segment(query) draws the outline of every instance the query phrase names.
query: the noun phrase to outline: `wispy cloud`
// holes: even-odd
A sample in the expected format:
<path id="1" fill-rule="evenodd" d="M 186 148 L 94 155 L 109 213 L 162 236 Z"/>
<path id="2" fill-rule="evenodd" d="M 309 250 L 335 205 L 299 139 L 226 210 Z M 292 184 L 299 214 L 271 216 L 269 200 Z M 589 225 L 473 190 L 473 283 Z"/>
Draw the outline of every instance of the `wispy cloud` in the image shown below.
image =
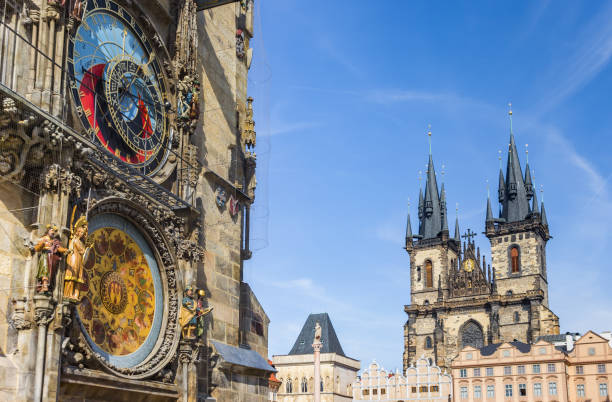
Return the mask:
<path id="1" fill-rule="evenodd" d="M 319 124 L 315 122 L 303 121 L 291 122 L 273 121 L 269 133 L 270 136 L 300 132 L 317 127 Z"/>
<path id="2" fill-rule="evenodd" d="M 334 43 L 327 37 L 319 37 L 317 44 L 320 49 L 332 60 L 346 69 L 349 73 L 358 78 L 363 79 L 365 76 L 364 72 L 353 62 L 354 58 L 349 57 L 341 50 L 339 46 Z"/>
<path id="3" fill-rule="evenodd" d="M 609 22 L 612 18 L 612 3 L 605 3 L 604 9 L 597 13 L 597 17 L 588 24 L 578 36 L 574 51 L 569 53 L 568 60 L 561 60 L 555 63 L 554 71 L 548 75 L 554 78 L 557 84 L 544 99 L 538 108 L 540 113 L 544 113 L 557 105 L 590 82 L 609 63 L 612 56 L 612 26 Z"/>
<path id="4" fill-rule="evenodd" d="M 377 103 L 385 104 L 392 103 L 417 101 L 434 102 L 446 102 L 455 101 L 459 98 L 456 95 L 448 93 L 439 93 L 406 89 L 389 89 L 385 90 L 381 89 L 377 89 L 365 93 L 366 100 Z"/>

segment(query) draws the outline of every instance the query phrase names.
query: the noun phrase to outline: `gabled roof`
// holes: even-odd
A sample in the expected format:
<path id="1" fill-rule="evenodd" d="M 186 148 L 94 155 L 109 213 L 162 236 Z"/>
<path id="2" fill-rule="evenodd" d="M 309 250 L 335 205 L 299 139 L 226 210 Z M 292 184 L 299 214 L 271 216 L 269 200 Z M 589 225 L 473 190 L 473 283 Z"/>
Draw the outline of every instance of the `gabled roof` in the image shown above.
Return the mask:
<path id="1" fill-rule="evenodd" d="M 307 319 L 298 337 L 289 354 L 292 355 L 313 354 L 314 352 L 312 345 L 314 340 L 315 326 L 317 322 L 321 325 L 321 341 L 323 345 L 320 353 L 334 353 L 346 357 L 341 346 L 334 329 L 329 316 L 327 313 L 321 313 L 319 314 L 310 314 Z"/>
<path id="2" fill-rule="evenodd" d="M 587 343 L 595 343 L 593 342 L 602 343 L 608 343 L 609 341 L 596 333 L 590 330 L 589 330 L 574 343 L 576 346 L 576 344 Z M 591 336 L 594 336 L 595 338 L 594 340 L 590 340 Z"/>

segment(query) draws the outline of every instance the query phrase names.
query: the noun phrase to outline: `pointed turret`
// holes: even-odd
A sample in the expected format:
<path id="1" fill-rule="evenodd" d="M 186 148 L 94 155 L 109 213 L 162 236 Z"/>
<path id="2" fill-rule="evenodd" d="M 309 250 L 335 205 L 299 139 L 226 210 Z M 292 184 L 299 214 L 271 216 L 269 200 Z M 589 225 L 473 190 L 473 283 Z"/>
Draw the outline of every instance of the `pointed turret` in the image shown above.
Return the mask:
<path id="1" fill-rule="evenodd" d="M 511 131 L 506 172 L 505 195 L 502 205 L 502 217 L 507 222 L 515 222 L 524 220 L 530 212 L 530 208 L 520 163 L 513 134 Z"/>
<path id="2" fill-rule="evenodd" d="M 493 223 L 494 221 L 492 210 L 490 197 L 488 197 L 487 200 L 486 222 L 486 224 Z"/>
<path id="3" fill-rule="evenodd" d="M 460 242 L 460 233 L 458 217 L 457 215 L 455 225 L 455 230 L 454 239 L 457 244 L 461 243 Z"/>
<path id="4" fill-rule="evenodd" d="M 545 210 L 544 203 L 543 201 L 541 204 L 541 222 L 543 226 L 548 227 L 548 224 Z M 546 230 L 548 234 L 548 229 L 546 229 Z"/>
<path id="5" fill-rule="evenodd" d="M 408 205 L 408 210 L 406 226 L 405 242 L 405 246 L 406 250 L 408 250 L 412 249 L 413 242 L 412 239 L 412 233 L 410 215 L 410 210 L 409 212 L 410 205 Z"/>
<path id="6" fill-rule="evenodd" d="M 528 200 L 531 200 L 534 194 L 534 188 L 531 175 L 529 166 L 529 162 L 527 162 L 525 168 L 525 179 L 524 184 L 525 182 L 526 195 Z"/>
<path id="7" fill-rule="evenodd" d="M 424 203 L 423 192 L 421 188 L 419 190 L 419 195 L 418 214 L 419 220 L 422 220 L 424 215 Z"/>
<path id="8" fill-rule="evenodd" d="M 505 199 L 505 188 L 506 186 L 502 169 L 500 166 L 499 175 L 498 196 L 499 203 L 503 203 Z M 501 161 L 500 164 L 501 166 Z"/>
<path id="9" fill-rule="evenodd" d="M 446 202 L 446 195 L 444 187 L 444 183 L 442 183 L 441 188 L 441 210 L 442 224 L 442 228 L 441 230 L 446 232 L 448 234 L 449 230 L 448 225 L 447 213 Z"/>
<path id="10" fill-rule="evenodd" d="M 533 201 L 532 214 L 540 214 L 538 202 L 537 195 L 535 192 L 533 195 Z"/>
<path id="11" fill-rule="evenodd" d="M 430 153 L 427 170 L 427 174 L 424 198 L 423 216 L 421 220 L 420 235 L 425 239 L 437 237 L 442 229 L 442 218 L 441 203 L 432 155 Z"/>

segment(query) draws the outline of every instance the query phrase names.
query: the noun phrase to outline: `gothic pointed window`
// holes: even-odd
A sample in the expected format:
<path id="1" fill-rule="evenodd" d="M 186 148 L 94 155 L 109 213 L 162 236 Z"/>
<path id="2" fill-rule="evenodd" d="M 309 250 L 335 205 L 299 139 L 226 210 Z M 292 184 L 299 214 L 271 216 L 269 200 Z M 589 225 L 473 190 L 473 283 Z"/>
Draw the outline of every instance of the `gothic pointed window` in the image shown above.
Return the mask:
<path id="1" fill-rule="evenodd" d="M 305 377 L 303 377 L 301 383 L 301 392 L 303 393 L 307 393 L 308 391 L 307 381 Z"/>
<path id="2" fill-rule="evenodd" d="M 511 268 L 511 273 L 518 273 L 520 272 L 519 261 L 519 250 L 518 246 L 512 246 L 510 250 Z"/>
<path id="3" fill-rule="evenodd" d="M 468 321 L 462 328 L 460 332 L 460 348 L 462 349 L 466 346 L 471 346 L 477 349 L 484 347 L 484 340 L 483 331 L 480 325 L 474 321 Z"/>
<path id="4" fill-rule="evenodd" d="M 286 384 L 286 393 L 292 393 L 292 383 L 290 378 L 288 378 Z"/>
<path id="5" fill-rule="evenodd" d="M 427 336 L 425 340 L 425 348 L 427 349 L 431 349 L 432 347 L 432 341 L 431 337 Z"/>
<path id="6" fill-rule="evenodd" d="M 425 264 L 426 268 L 426 282 L 425 286 L 429 288 L 433 287 L 433 270 L 432 263 L 429 259 Z"/>

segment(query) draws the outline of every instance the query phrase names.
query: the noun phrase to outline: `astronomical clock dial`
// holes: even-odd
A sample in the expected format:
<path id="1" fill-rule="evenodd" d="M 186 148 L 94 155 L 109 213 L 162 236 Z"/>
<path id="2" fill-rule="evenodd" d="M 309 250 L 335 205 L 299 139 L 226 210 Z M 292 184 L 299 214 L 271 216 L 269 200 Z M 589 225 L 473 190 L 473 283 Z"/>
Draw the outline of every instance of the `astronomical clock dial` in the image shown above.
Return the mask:
<path id="1" fill-rule="evenodd" d="M 465 260 L 464 259 L 463 266 L 464 271 L 468 272 L 472 272 L 474 268 L 475 264 L 474 260 L 470 258 L 469 258 Z"/>
<path id="2" fill-rule="evenodd" d="M 130 14 L 111 0 L 90 0 L 87 5 L 82 21 L 69 43 L 68 64 L 71 90 L 76 106 L 76 111 L 90 136 L 115 156 L 146 174 L 154 173 L 161 165 L 167 153 L 169 139 L 168 120 L 165 109 L 166 99 L 166 88 L 158 59 L 144 32 Z"/>

